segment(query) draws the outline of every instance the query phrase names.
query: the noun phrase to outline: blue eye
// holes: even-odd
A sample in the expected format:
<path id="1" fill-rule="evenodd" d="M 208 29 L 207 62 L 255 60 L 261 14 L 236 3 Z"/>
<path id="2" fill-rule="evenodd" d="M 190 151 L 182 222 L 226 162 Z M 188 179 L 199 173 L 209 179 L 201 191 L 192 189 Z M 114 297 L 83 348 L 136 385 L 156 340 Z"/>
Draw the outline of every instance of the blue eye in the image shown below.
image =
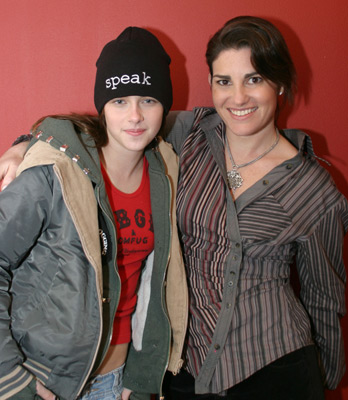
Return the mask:
<path id="1" fill-rule="evenodd" d="M 156 99 L 152 98 L 147 98 L 143 99 L 143 102 L 146 104 L 156 104 L 158 101 Z"/>

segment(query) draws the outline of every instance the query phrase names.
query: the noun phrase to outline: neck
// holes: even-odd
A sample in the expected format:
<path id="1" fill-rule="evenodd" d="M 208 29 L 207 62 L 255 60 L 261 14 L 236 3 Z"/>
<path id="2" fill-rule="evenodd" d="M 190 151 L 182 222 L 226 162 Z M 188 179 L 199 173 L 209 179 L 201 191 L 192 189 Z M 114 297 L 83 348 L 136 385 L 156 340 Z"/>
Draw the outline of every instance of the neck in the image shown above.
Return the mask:
<path id="1" fill-rule="evenodd" d="M 271 147 L 274 143 L 277 137 L 277 131 L 275 127 L 255 134 L 246 136 L 240 136 L 226 130 L 226 137 L 228 141 L 231 151 L 234 160 L 236 164 L 241 164 L 249 161 L 258 156 Z"/>
<path id="2" fill-rule="evenodd" d="M 100 151 L 100 159 L 113 185 L 118 189 L 126 193 L 132 193 L 138 188 L 141 182 L 143 170 L 143 162 L 144 152 L 118 152 L 110 148 L 110 146 L 105 146 Z"/>

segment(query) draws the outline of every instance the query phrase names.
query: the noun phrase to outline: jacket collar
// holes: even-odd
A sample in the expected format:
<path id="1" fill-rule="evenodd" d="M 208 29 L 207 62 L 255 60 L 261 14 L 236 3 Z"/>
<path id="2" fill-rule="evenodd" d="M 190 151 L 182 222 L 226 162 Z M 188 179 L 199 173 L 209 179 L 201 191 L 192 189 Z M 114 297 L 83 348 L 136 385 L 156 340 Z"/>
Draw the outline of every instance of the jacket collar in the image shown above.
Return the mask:
<path id="1" fill-rule="evenodd" d="M 84 133 L 76 133 L 73 123 L 68 120 L 61 120 L 53 118 L 46 118 L 41 124 L 34 134 L 34 138 L 45 142 L 64 153 L 76 163 L 89 178 L 93 182 L 98 185 L 102 183 L 102 176 L 100 170 L 100 162 L 97 148 L 96 148 L 92 137 Z"/>

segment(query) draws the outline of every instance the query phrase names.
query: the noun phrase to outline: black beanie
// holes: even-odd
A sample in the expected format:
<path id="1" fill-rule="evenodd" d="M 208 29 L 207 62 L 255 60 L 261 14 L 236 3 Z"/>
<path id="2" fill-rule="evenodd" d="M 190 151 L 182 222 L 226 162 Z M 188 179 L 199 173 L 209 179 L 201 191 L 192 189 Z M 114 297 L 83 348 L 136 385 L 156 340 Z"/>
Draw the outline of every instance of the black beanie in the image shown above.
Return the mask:
<path id="1" fill-rule="evenodd" d="M 106 44 L 101 53 L 96 63 L 97 69 L 94 96 L 94 100 L 97 111 L 101 113 L 105 104 L 113 98 L 131 96 L 149 96 L 154 98 L 162 104 L 164 109 L 164 116 L 168 113 L 172 105 L 172 88 L 169 65 L 171 60 L 159 41 L 153 34 L 144 29 L 136 27 L 128 27 L 114 40 Z"/>

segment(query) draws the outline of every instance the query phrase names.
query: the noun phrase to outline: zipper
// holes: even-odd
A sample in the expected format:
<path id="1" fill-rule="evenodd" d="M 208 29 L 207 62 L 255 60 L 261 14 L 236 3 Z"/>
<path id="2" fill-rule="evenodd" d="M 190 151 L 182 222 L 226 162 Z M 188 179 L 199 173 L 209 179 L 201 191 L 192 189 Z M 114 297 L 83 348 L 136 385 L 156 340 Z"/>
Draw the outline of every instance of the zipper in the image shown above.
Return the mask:
<path id="1" fill-rule="evenodd" d="M 167 349 L 167 353 L 166 364 L 164 370 L 162 371 L 161 386 L 160 384 L 159 398 L 160 400 L 164 400 L 165 398 L 162 393 L 163 383 L 165 374 L 168 368 L 170 355 L 170 346 L 172 338 L 171 330 L 171 326 L 165 301 L 164 300 L 163 298 L 164 294 L 164 290 L 163 290 L 165 279 L 166 274 L 164 274 L 162 284 L 161 296 L 162 304 L 162 308 L 164 311 L 168 324 L 169 327 L 168 332 L 169 339 Z M 170 251 L 169 249 L 168 254 L 166 266 L 166 272 L 168 267 L 170 259 Z M 172 230 L 171 226 L 171 222 L 170 224 L 170 239 L 171 237 Z M 169 215 L 170 220 L 171 220 L 170 216 L 170 212 Z M 171 244 L 171 238 L 170 240 L 170 244 Z M 170 245 L 169 247 L 170 250 Z"/>
<path id="2" fill-rule="evenodd" d="M 163 297 L 165 293 L 163 289 L 167 271 L 170 259 L 170 252 L 172 240 L 172 234 L 171 211 L 171 207 L 170 209 L 172 193 L 169 177 L 165 173 L 165 178 L 167 187 L 169 191 L 168 202 L 168 208 L 169 230 L 169 244 L 167 258 L 166 268 L 165 273 L 163 276 L 162 284 L 161 297 L 162 308 L 166 317 L 169 327 L 168 331 L 169 335 L 169 340 L 167 350 L 167 358 L 165 367 L 163 371 L 162 370 L 162 375 L 159 393 L 159 400 L 164 400 L 165 398 L 162 392 L 164 377 L 167 370 L 169 364 L 170 352 L 170 345 L 172 337 L 171 331 L 171 327 L 167 309 L 165 301 Z M 162 155 L 159 150 L 157 145 L 154 150 L 163 167 L 164 163 Z"/>
<path id="3" fill-rule="evenodd" d="M 81 385 L 76 397 L 78 397 L 82 391 L 86 383 L 90 376 L 90 374 L 94 366 L 95 361 L 99 350 L 102 335 L 103 325 L 104 321 L 102 320 L 103 312 L 103 294 L 99 292 L 99 287 L 98 290 L 98 295 L 99 306 L 101 318 L 101 330 L 99 336 L 97 349 L 94 355 L 93 360 L 87 373 L 82 385 Z M 101 209 L 104 214 L 112 224 L 113 234 L 116 239 L 116 234 L 113 222 L 106 211 L 103 207 L 100 201 L 100 191 L 98 186 L 96 190 L 97 194 L 97 202 Z M 113 331 L 113 322 L 112 324 L 112 328 L 110 332 L 109 338 L 107 342 L 108 343 L 107 350 L 102 354 L 101 362 L 103 361 L 108 350 L 110 346 L 110 343 L 112 339 Z M 120 291 L 119 291 L 117 300 L 116 304 L 118 304 L 120 297 Z M 116 275 L 120 281 L 119 275 L 115 268 Z M 117 246 L 117 240 L 115 240 L 115 245 Z M 117 253 L 117 248 L 116 249 L 116 255 Z M 115 266 L 115 261 L 114 264 Z"/>
<path id="4" fill-rule="evenodd" d="M 114 220 L 110 218 L 109 214 L 107 212 L 103 207 L 100 201 L 99 190 L 99 186 L 97 189 L 97 193 L 98 203 L 102 211 L 106 216 L 111 223 L 112 227 L 112 232 L 113 236 L 116 240 L 115 241 L 115 257 L 113 260 L 113 265 L 116 275 L 119 280 L 120 284 L 120 288 L 121 286 L 121 280 L 118 272 L 115 267 L 116 263 L 117 249 L 117 237 L 115 228 L 114 224 Z M 107 348 L 108 350 L 112 339 L 113 331 L 113 320 L 112 323 L 112 329 L 111 329 L 108 341 L 108 346 Z M 120 291 L 119 289 L 118 294 L 116 301 L 116 306 L 115 310 L 114 315 L 115 316 L 120 298 L 121 290 Z M 103 355 L 102 360 L 104 360 L 107 350 Z"/>

